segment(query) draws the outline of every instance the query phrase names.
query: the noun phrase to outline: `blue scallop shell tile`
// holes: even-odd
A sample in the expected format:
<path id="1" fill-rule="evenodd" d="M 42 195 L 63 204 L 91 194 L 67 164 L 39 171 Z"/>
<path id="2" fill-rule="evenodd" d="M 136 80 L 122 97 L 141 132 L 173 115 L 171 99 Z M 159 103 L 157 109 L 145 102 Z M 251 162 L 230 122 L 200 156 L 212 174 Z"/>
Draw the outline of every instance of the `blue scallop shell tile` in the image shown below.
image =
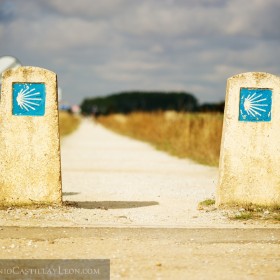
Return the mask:
<path id="1" fill-rule="evenodd" d="M 272 89 L 250 88 L 241 88 L 240 93 L 239 116 L 239 121 L 250 122 L 267 122 L 271 121 L 272 96 Z"/>
<path id="2" fill-rule="evenodd" d="M 13 87 L 12 112 L 13 115 L 22 116 L 43 116 L 45 113 L 45 103 L 46 95 L 45 84 L 41 83 L 13 83 Z"/>

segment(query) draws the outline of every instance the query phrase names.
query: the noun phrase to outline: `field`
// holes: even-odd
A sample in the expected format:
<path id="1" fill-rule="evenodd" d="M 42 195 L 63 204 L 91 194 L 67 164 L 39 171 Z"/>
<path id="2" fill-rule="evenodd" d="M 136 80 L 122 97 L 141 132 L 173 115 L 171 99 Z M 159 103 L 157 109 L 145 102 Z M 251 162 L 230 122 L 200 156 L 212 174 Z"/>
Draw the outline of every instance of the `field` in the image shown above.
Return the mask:
<path id="1" fill-rule="evenodd" d="M 178 113 L 170 111 L 171 112 L 143 113 L 132 113 L 128 115 L 123 115 L 117 114 L 99 117 L 98 122 L 110 129 L 119 133 L 144 141 L 148 142 L 155 146 L 157 149 L 165 151 L 173 155 L 183 158 L 190 158 L 200 163 L 217 166 L 219 161 L 220 146 L 222 130 L 223 115 L 218 113 Z"/>
<path id="2" fill-rule="evenodd" d="M 61 111 L 59 113 L 59 124 L 60 136 L 62 137 L 67 135 L 73 132 L 79 125 L 80 121 L 80 117 L 74 115 L 67 112 Z"/>

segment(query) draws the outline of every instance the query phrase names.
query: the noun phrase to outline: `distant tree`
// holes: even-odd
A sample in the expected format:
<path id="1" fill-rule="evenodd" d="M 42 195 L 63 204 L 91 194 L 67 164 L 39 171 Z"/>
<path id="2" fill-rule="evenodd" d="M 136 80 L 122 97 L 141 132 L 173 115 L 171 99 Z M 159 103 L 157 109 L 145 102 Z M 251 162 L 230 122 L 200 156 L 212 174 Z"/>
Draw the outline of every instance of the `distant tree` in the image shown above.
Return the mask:
<path id="1" fill-rule="evenodd" d="M 205 103 L 199 106 L 198 105 L 197 111 L 200 112 L 218 112 L 223 113 L 224 111 L 225 102 L 222 102 L 218 103 Z"/>
<path id="2" fill-rule="evenodd" d="M 193 112 L 197 110 L 198 106 L 198 101 L 192 94 L 184 92 L 151 92 L 134 91 L 130 92 L 123 92 L 106 96 L 107 97 L 88 98 L 83 101 L 81 105 L 82 112 L 85 114 L 93 114 L 93 110 L 98 111 L 98 114 L 123 113 L 125 114 L 136 111 L 146 111 L 148 112 L 162 110 L 171 110 L 189 112 Z"/>

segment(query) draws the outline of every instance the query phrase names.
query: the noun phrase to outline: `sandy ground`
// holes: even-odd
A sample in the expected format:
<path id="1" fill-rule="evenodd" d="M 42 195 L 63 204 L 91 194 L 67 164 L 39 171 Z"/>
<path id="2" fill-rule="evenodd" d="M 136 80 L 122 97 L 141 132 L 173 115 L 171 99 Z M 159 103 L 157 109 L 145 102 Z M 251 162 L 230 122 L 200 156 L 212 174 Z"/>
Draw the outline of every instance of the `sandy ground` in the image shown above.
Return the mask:
<path id="1" fill-rule="evenodd" d="M 242 222 L 229 220 L 224 211 L 199 211 L 197 207 L 199 202 L 215 196 L 215 189 L 217 182 L 218 172 L 217 168 L 200 165 L 189 160 L 172 157 L 165 153 L 156 150 L 149 145 L 111 132 L 89 120 L 84 120 L 77 132 L 62 140 L 62 166 L 63 200 L 77 202 L 75 207 L 68 207 L 56 208 L 50 207 L 39 209 L 16 209 L 0 210 L 0 225 L 13 226 L 63 226 L 94 227 L 103 226 L 124 227 L 157 227 L 196 228 L 209 227 L 213 228 L 238 227 L 280 227 L 280 223 L 273 223 L 253 221 Z"/>
<path id="2" fill-rule="evenodd" d="M 218 172 L 217 168 L 203 166 L 188 160 L 177 159 L 162 152 L 157 151 L 147 144 L 117 135 L 88 120 L 84 120 L 78 131 L 63 140 L 62 147 L 63 199 L 74 202 L 76 206 L 50 207 L 35 209 L 20 209 L 12 208 L 0 210 L 0 258 L 107 258 L 111 260 L 111 279 L 280 279 L 280 255 L 279 251 L 280 227 L 279 222 L 257 221 L 234 221 L 227 218 L 225 211 L 197 211 L 198 202 L 214 197 Z"/>
<path id="3" fill-rule="evenodd" d="M 23 258 L 28 259 L 32 258 L 43 259 L 71 258 L 110 259 L 111 267 L 111 279 L 168 279 L 172 280 L 201 279 L 279 279 L 280 273 L 279 244 L 280 232 L 276 229 L 174 229 L 124 228 L 45 228 L 12 228 L 0 229 L 0 258 Z"/>

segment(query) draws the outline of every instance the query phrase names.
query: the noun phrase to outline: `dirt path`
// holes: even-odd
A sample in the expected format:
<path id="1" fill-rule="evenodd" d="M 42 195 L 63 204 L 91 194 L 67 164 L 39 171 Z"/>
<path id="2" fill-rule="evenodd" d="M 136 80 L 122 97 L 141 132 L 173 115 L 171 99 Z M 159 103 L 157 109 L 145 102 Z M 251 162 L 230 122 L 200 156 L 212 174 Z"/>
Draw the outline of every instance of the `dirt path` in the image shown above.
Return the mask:
<path id="1" fill-rule="evenodd" d="M 75 206 L 49 207 L 38 209 L 12 209 L 0 210 L 0 258 L 107 258 L 111 260 L 111 279 L 280 279 L 280 274 L 280 228 L 279 223 L 273 223 L 253 221 L 233 221 L 228 219 L 223 211 L 197 211 L 198 202 L 214 196 L 218 169 L 199 165 L 187 160 L 178 159 L 155 150 L 149 145 L 117 135 L 85 119 L 77 132 L 62 141 L 62 163 L 64 200 L 75 202 Z"/>
<path id="2" fill-rule="evenodd" d="M 89 120 L 84 120 L 77 132 L 62 141 L 62 162 L 63 196 L 64 200 L 77 202 L 76 207 L 48 208 L 31 210 L 17 209 L 10 209 L 6 211 L 0 211 L 0 221 L 8 226 L 76 226 L 95 227 L 99 226 L 126 227 L 168 227 L 193 228 L 210 227 L 214 228 L 237 227 L 280 227 L 279 223 L 272 224 L 253 222 L 230 221 L 223 211 L 197 211 L 198 202 L 214 197 L 217 181 L 218 169 L 197 164 L 191 161 L 176 158 L 156 150 L 147 144 L 114 134 Z"/>
<path id="3" fill-rule="evenodd" d="M 198 225 L 202 226 L 206 221 L 199 221 L 198 216 L 197 206 L 199 201 L 213 196 L 217 174 L 217 169 L 195 164 L 190 161 L 177 159 L 166 154 L 155 150 L 147 144 L 114 134 L 99 125 L 94 125 L 88 121 L 84 121 L 78 133 L 65 140 L 62 145 L 64 197 L 68 200 L 75 201 L 80 201 L 79 206 L 83 209 L 109 209 L 98 213 L 94 219 L 89 218 L 88 223 L 94 225 L 137 226 L 150 226 L 186 227 Z"/>
<path id="4" fill-rule="evenodd" d="M 0 258 L 31 258 L 46 259 L 69 258 L 110 259 L 111 265 L 111 279 L 131 279 L 135 280 L 174 279 L 178 280 L 195 279 L 261 279 L 279 279 L 280 273 L 279 243 L 280 233 L 279 229 L 185 229 L 111 228 L 49 228 L 45 229 L 39 228 L 12 228 L 0 230 Z"/>

